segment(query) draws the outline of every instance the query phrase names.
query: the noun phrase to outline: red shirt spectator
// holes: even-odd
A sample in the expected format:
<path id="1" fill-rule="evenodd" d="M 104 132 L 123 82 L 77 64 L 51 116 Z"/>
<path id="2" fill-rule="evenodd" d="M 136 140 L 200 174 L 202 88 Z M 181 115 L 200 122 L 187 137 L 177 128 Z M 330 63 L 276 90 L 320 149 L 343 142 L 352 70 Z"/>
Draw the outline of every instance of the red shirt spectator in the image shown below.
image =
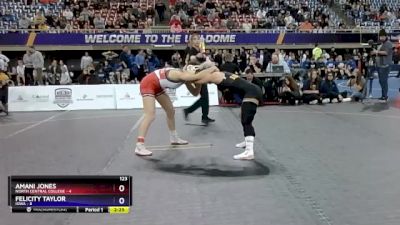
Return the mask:
<path id="1" fill-rule="evenodd" d="M 181 25 L 178 23 L 174 23 L 170 28 L 171 33 L 181 33 L 183 31 Z"/>
<path id="2" fill-rule="evenodd" d="M 180 20 L 179 16 L 174 15 L 173 17 L 172 15 L 169 25 L 171 26 L 176 23 L 178 23 L 180 26 L 182 24 Z"/>
<path id="3" fill-rule="evenodd" d="M 170 6 L 175 6 L 175 5 L 177 1 L 178 0 L 169 0 L 169 6 L 172 7 Z"/>

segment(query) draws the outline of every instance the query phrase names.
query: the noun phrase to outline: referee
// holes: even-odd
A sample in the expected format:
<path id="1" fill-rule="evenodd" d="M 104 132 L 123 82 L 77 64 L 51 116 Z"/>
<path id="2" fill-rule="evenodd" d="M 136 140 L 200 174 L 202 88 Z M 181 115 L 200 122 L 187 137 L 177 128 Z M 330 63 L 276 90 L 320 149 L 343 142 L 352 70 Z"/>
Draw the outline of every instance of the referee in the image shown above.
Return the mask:
<path id="1" fill-rule="evenodd" d="M 202 123 L 206 124 L 206 125 L 211 122 L 212 122 L 216 121 L 208 117 L 209 111 L 209 100 L 207 84 L 203 84 L 201 88 L 200 94 L 200 98 L 191 106 L 183 110 L 184 112 L 185 120 L 189 120 L 188 119 L 189 114 L 193 112 L 199 108 L 200 106 L 202 109 Z M 186 64 L 187 64 L 190 58 L 190 56 L 195 56 L 199 54 L 199 53 L 203 53 L 203 49 L 201 47 L 200 35 L 197 33 L 193 33 L 190 38 L 188 47 L 186 49 Z"/>

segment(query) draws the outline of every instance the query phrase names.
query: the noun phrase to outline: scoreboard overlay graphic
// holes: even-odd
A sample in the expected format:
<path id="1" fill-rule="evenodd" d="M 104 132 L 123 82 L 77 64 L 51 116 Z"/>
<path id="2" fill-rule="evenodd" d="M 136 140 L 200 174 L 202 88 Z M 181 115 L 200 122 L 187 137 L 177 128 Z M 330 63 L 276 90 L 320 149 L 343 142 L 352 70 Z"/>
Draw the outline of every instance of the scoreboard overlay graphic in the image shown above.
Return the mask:
<path id="1" fill-rule="evenodd" d="M 8 176 L 8 203 L 13 213 L 108 213 L 112 214 L 117 213 L 129 213 L 132 202 L 132 176 L 122 175 L 124 176 Z"/>

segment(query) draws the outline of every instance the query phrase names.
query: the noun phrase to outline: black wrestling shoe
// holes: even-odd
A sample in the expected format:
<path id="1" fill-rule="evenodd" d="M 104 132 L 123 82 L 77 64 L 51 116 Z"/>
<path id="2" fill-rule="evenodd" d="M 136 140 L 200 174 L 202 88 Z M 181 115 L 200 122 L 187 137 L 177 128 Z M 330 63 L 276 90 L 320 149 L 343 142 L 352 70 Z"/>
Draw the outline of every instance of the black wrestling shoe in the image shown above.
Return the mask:
<path id="1" fill-rule="evenodd" d="M 202 119 L 202 123 L 209 124 L 207 123 L 215 122 L 215 120 L 207 117 L 208 118 L 204 118 Z"/>

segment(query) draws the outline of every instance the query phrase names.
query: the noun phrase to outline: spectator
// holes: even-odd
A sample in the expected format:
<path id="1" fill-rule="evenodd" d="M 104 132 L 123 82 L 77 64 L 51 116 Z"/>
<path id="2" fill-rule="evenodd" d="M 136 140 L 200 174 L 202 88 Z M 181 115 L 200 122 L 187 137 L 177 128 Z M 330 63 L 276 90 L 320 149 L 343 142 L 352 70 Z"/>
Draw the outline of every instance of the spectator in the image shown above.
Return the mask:
<path id="1" fill-rule="evenodd" d="M 393 53 L 393 47 L 391 42 L 387 36 L 386 30 L 382 29 L 379 33 L 379 40 L 381 43 L 377 50 L 372 51 L 371 54 L 375 55 L 376 57 L 376 63 L 378 67 L 379 82 L 381 86 L 382 92 L 382 97 L 379 99 L 386 102 L 388 98 L 388 76 L 390 71 L 390 67 L 392 63 Z"/>
<path id="2" fill-rule="evenodd" d="M 71 79 L 69 71 L 67 65 L 64 64 L 62 59 L 61 61 L 60 59 L 59 63 L 61 71 L 60 84 L 63 85 L 68 85 L 72 83 L 72 79 Z"/>
<path id="3" fill-rule="evenodd" d="M 35 17 L 34 20 L 34 24 L 36 27 L 36 28 L 45 23 L 46 21 L 46 19 L 40 11 L 38 12 L 37 12 Z"/>
<path id="4" fill-rule="evenodd" d="M 155 6 L 155 8 L 159 17 L 160 22 L 163 22 L 165 18 L 164 15 L 166 8 L 166 7 L 163 1 L 162 0 L 158 0 Z"/>
<path id="5" fill-rule="evenodd" d="M 18 60 L 18 64 L 16 68 L 17 78 L 17 82 L 18 86 L 24 86 L 25 84 L 25 68 L 24 64 L 22 60 Z"/>
<path id="6" fill-rule="evenodd" d="M 96 15 L 93 21 L 94 27 L 97 29 L 105 29 L 105 22 L 104 18 L 102 18 L 100 14 L 96 14 Z"/>
<path id="7" fill-rule="evenodd" d="M 131 78 L 131 72 L 134 65 L 133 66 L 133 62 L 131 59 L 131 51 L 128 46 L 123 46 L 123 48 L 119 58 L 121 62 L 123 68 L 122 73 L 129 78 Z M 121 81 L 121 80 L 119 77 L 118 80 L 119 84 Z"/>
<path id="8" fill-rule="evenodd" d="M 32 22 L 29 18 L 28 19 L 26 15 L 23 15 L 20 19 L 18 23 L 18 28 L 21 29 L 28 29 L 32 23 Z"/>
<path id="9" fill-rule="evenodd" d="M 71 11 L 69 7 L 66 7 L 66 8 L 62 14 L 64 18 L 65 16 L 66 20 L 71 21 L 72 21 L 72 20 L 74 16 L 73 12 Z"/>
<path id="10" fill-rule="evenodd" d="M 395 64 L 399 64 L 400 59 L 400 55 L 398 50 L 399 50 L 398 48 L 394 48 L 393 55 L 393 63 Z"/>
<path id="11" fill-rule="evenodd" d="M 347 83 L 347 87 L 348 86 L 351 88 L 352 92 L 351 97 L 350 95 L 351 100 L 356 101 L 362 101 L 366 96 L 366 81 L 361 72 L 357 69 L 356 68 L 353 72 L 352 76 L 350 76 L 350 78 Z"/>
<path id="12" fill-rule="evenodd" d="M 302 23 L 300 25 L 298 29 L 301 31 L 304 31 L 311 32 L 314 27 L 312 23 L 310 23 L 310 22 L 308 19 L 306 20 Z"/>
<path id="13" fill-rule="evenodd" d="M 288 104 L 292 105 L 296 105 L 301 97 L 300 87 L 299 86 L 292 76 L 287 75 L 284 78 L 282 86 L 278 91 L 280 98 L 280 102 L 284 104 L 290 103 Z"/>
<path id="14" fill-rule="evenodd" d="M 30 48 L 29 46 L 29 50 L 31 54 L 31 58 L 34 70 L 33 73 L 34 83 L 38 84 L 39 85 L 43 85 L 43 77 L 44 59 L 42 53 L 36 50 L 35 49 L 32 45 Z"/>
<path id="15" fill-rule="evenodd" d="M 307 104 L 313 104 L 322 103 L 322 98 L 320 94 L 319 90 L 321 86 L 321 81 L 317 70 L 313 69 L 309 78 L 304 82 L 303 89 L 303 102 Z"/>
<path id="16" fill-rule="evenodd" d="M 287 74 L 291 73 L 290 69 L 287 63 L 283 60 L 280 61 L 279 59 L 279 55 L 277 53 L 273 53 L 271 58 L 271 62 L 268 65 L 266 69 L 266 72 L 273 72 L 272 68 L 275 66 L 283 66 L 284 70 L 284 73 L 288 73 Z"/>
<path id="17" fill-rule="evenodd" d="M 26 80 L 25 85 L 32 85 L 34 84 L 33 73 L 34 69 L 33 67 L 32 54 L 30 50 L 27 50 L 23 57 L 23 61 L 25 66 L 25 76 Z"/>
<path id="18" fill-rule="evenodd" d="M 337 85 L 334 80 L 334 76 L 332 72 L 330 71 L 329 71 L 325 80 L 322 82 L 320 90 L 321 95 L 323 99 L 323 103 L 327 103 L 329 102 L 334 103 L 341 102 L 343 98 L 341 94 L 339 92 Z"/>
<path id="19" fill-rule="evenodd" d="M 87 53 L 86 51 L 84 56 L 82 56 L 80 66 L 81 70 L 83 70 L 87 68 L 87 67 L 93 63 L 93 58 L 89 55 L 88 51 Z"/>
<path id="20" fill-rule="evenodd" d="M 319 46 L 317 42 L 315 45 L 315 47 L 312 51 L 313 59 L 316 61 L 320 59 L 323 55 L 321 54 L 323 53 L 321 48 Z"/>
<path id="21" fill-rule="evenodd" d="M 251 55 L 249 61 L 249 68 L 255 73 L 260 73 L 262 69 L 262 66 L 258 61 L 255 55 Z"/>
<path id="22" fill-rule="evenodd" d="M 8 65 L 8 64 L 10 61 L 11 60 L 0 51 L 0 71 L 7 71 Z"/>
<path id="23" fill-rule="evenodd" d="M 182 60 L 181 56 L 177 50 L 172 56 L 171 59 L 171 66 L 175 68 L 181 68 L 182 66 Z"/>
<path id="24" fill-rule="evenodd" d="M 240 75 L 241 73 L 239 66 L 235 63 L 233 63 L 233 61 L 234 59 L 232 54 L 231 53 L 227 53 L 225 56 L 224 60 L 225 62 L 226 63 L 222 64 L 220 68 L 222 72 L 223 71 L 230 72 L 231 73 Z"/>
<path id="25" fill-rule="evenodd" d="M 58 85 L 60 84 L 61 70 L 61 69 L 57 61 L 58 60 L 53 60 L 49 68 L 46 79 L 46 84 L 54 85 Z"/>
<path id="26" fill-rule="evenodd" d="M 171 33 L 181 33 L 183 31 L 181 26 L 180 23 L 176 22 L 175 23 L 171 25 L 170 29 Z"/>
<path id="27" fill-rule="evenodd" d="M 146 73 L 145 69 L 146 58 L 146 54 L 144 50 L 142 48 L 136 56 L 135 61 L 138 68 L 138 77 L 139 83 L 142 80 Z"/>
<path id="28" fill-rule="evenodd" d="M 255 77 L 254 72 L 253 70 L 249 68 L 248 70 L 247 68 L 245 72 L 246 76 L 246 80 L 260 87 L 261 91 L 263 88 L 263 83 L 259 78 Z"/>

